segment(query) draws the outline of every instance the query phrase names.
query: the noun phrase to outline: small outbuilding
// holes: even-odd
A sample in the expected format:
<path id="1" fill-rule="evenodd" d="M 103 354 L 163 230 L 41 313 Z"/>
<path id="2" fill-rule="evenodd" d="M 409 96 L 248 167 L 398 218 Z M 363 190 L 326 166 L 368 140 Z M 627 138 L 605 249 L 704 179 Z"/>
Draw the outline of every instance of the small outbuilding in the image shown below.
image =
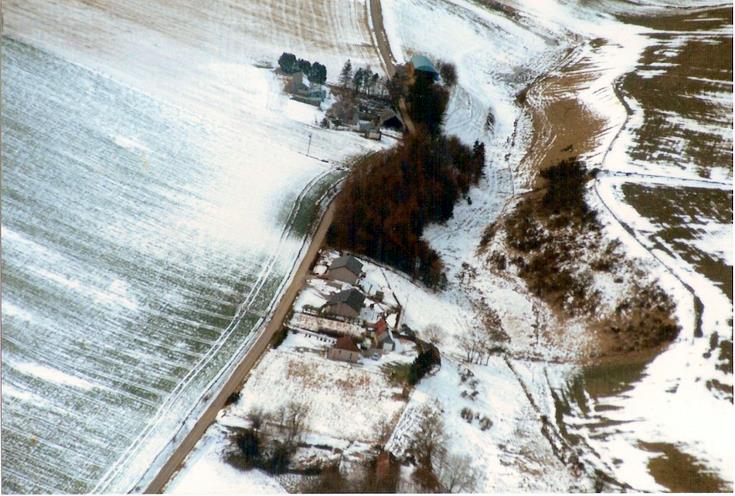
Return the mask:
<path id="1" fill-rule="evenodd" d="M 396 347 L 394 339 L 390 335 L 389 331 L 386 329 L 374 332 L 373 339 L 373 344 L 374 348 L 379 349 L 385 352 L 395 351 L 395 347 Z"/>
<path id="2" fill-rule="evenodd" d="M 330 295 L 324 307 L 327 313 L 348 318 L 354 318 L 358 317 L 362 308 L 365 297 L 361 292 L 356 289 L 353 288 Z"/>
<path id="3" fill-rule="evenodd" d="M 355 284 L 362 273 L 363 264 L 354 257 L 349 255 L 339 257 L 332 262 L 326 274 L 327 277 L 333 280 L 337 280 L 351 284 Z"/>
<path id="4" fill-rule="evenodd" d="M 356 363 L 359 361 L 360 354 L 358 349 L 350 337 L 344 336 L 337 339 L 337 341 L 333 347 L 329 349 L 327 354 L 328 358 L 335 360 Z"/>

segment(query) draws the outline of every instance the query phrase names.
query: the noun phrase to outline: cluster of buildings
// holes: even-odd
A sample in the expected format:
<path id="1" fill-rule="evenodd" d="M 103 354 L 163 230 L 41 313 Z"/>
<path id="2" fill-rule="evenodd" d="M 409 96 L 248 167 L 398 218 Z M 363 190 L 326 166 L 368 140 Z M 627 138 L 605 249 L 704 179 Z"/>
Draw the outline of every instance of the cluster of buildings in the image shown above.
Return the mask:
<path id="1" fill-rule="evenodd" d="M 294 314 L 291 320 L 293 328 L 314 333 L 324 334 L 337 339 L 327 353 L 328 358 L 354 363 L 359 362 L 361 358 L 379 359 L 382 355 L 396 350 L 396 341 L 384 312 L 375 309 L 376 303 L 368 299 L 358 284 L 363 276 L 363 264 L 350 254 L 335 258 L 321 277 L 328 282 L 336 282 L 344 288 L 328 295 L 325 302 L 318 308 L 303 308 Z"/>
<path id="2" fill-rule="evenodd" d="M 290 75 L 290 79 L 287 87 L 292 99 L 304 103 L 316 106 L 318 107 L 325 100 L 327 93 L 323 85 L 316 83 L 311 83 L 301 70 Z"/>

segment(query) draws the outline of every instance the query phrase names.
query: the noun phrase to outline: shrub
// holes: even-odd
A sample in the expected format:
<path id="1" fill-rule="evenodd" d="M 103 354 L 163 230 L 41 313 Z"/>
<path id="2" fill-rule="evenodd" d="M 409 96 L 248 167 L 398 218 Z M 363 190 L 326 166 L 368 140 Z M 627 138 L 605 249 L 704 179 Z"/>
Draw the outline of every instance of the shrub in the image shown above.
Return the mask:
<path id="1" fill-rule="evenodd" d="M 288 334 L 288 329 L 282 326 L 281 330 L 277 331 L 274 336 L 273 339 L 272 344 L 272 348 L 278 348 L 283 342 L 287 336 Z"/>
<path id="2" fill-rule="evenodd" d="M 572 217 L 562 216 L 561 219 L 577 220 L 583 222 L 593 222 L 596 218 L 594 212 L 590 210 L 584 199 L 585 186 L 590 177 L 583 165 L 576 156 L 561 161 L 556 165 L 540 172 L 540 176 L 547 180 L 546 189 L 543 198 L 542 203 L 548 213 L 566 213 Z"/>
<path id="3" fill-rule="evenodd" d="M 240 398 L 241 394 L 239 391 L 235 391 L 229 395 L 225 402 L 225 406 L 228 406 L 237 402 Z"/>
<path id="4" fill-rule="evenodd" d="M 274 440 L 269 449 L 269 456 L 264 462 L 262 466 L 263 469 L 272 474 L 284 474 L 288 469 L 294 450 L 293 446 L 276 440 Z"/>
<path id="5" fill-rule="evenodd" d="M 255 429 L 247 429 L 237 438 L 237 444 L 240 449 L 244 459 L 246 466 L 250 467 L 258 465 L 261 460 L 261 437 Z"/>
<path id="6" fill-rule="evenodd" d="M 480 419 L 479 423 L 481 431 L 485 431 L 492 427 L 493 423 L 488 417 L 484 416 Z"/>
<path id="7" fill-rule="evenodd" d="M 419 353 L 412 363 L 411 366 L 408 377 L 409 384 L 414 385 L 418 383 L 431 369 L 435 365 L 441 365 L 441 359 L 438 349 L 433 345 L 429 344 L 426 350 Z"/>
<path id="8" fill-rule="evenodd" d="M 457 81 L 457 74 L 456 67 L 454 64 L 447 62 L 440 62 L 440 74 L 442 79 L 447 86 L 451 87 L 455 85 Z"/>
<path id="9" fill-rule="evenodd" d="M 463 419 L 469 423 L 471 423 L 474 417 L 472 410 L 467 407 L 463 407 L 460 413 L 460 414 Z"/>
<path id="10" fill-rule="evenodd" d="M 315 61 L 311 66 L 308 76 L 309 81 L 314 83 L 325 84 L 327 77 L 327 70 L 325 66 Z"/>

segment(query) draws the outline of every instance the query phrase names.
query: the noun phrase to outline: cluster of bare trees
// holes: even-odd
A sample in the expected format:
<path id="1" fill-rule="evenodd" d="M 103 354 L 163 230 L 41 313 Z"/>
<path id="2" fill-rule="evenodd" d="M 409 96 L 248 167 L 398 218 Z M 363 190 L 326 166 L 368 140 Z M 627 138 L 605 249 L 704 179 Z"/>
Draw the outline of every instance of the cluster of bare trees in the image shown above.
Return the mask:
<path id="1" fill-rule="evenodd" d="M 273 412 L 267 412 L 260 408 L 254 408 L 247 416 L 250 423 L 249 428 L 238 431 L 235 439 L 238 449 L 232 458 L 247 468 L 260 468 L 271 473 L 283 473 L 287 471 L 292 457 L 307 427 L 307 420 L 310 409 L 306 403 L 291 402 Z"/>
<path id="2" fill-rule="evenodd" d="M 422 418 L 414 435 L 411 451 L 417 463 L 417 468 L 414 473 L 414 480 L 422 491 L 443 492 L 471 492 L 476 489 L 477 481 L 477 473 L 473 467 L 471 458 L 465 455 L 458 455 L 449 452 L 446 447 L 447 440 L 442 419 L 440 412 L 427 405 L 422 412 Z"/>
<path id="3" fill-rule="evenodd" d="M 508 339 L 502 325 L 502 321 L 496 311 L 490 308 L 486 308 L 483 313 L 482 322 L 482 326 L 473 326 L 469 331 L 458 338 L 458 343 L 464 354 L 465 360 L 470 363 L 481 364 L 487 364 L 491 355 L 501 349 L 502 343 Z"/>

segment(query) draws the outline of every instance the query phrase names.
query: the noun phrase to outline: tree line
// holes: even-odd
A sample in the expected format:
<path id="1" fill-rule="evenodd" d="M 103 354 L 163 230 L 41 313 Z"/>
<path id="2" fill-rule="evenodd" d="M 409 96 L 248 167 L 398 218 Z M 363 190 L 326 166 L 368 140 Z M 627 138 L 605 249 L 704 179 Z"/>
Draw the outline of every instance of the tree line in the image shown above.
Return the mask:
<path id="1" fill-rule="evenodd" d="M 349 58 L 345 63 L 340 73 L 338 81 L 340 86 L 346 90 L 351 90 L 356 94 L 364 94 L 370 96 L 382 96 L 386 94 L 385 81 L 378 73 L 372 71 L 370 66 L 354 68 Z"/>

